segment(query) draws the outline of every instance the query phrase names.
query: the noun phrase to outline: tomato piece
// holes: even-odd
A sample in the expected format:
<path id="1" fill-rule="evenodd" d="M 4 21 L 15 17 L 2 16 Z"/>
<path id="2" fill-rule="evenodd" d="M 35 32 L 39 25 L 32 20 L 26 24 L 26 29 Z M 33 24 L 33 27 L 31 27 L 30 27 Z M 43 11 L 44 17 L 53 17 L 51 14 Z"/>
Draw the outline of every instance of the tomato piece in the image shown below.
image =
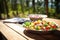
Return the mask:
<path id="1" fill-rule="evenodd" d="M 51 27 L 45 27 L 45 28 L 47 32 L 50 28 Z"/>
<path id="2" fill-rule="evenodd" d="M 55 25 L 53 25 L 52 28 L 56 29 L 58 27 Z"/>

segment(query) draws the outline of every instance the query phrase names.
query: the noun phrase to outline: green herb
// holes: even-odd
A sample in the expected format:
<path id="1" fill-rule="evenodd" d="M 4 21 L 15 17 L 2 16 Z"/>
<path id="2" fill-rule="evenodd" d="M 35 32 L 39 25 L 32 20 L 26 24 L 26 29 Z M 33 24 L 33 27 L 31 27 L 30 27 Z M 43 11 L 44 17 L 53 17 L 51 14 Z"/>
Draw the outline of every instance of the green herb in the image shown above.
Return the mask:
<path id="1" fill-rule="evenodd" d="M 45 27 L 49 25 L 47 24 L 46 22 L 44 25 Z"/>
<path id="2" fill-rule="evenodd" d="M 36 30 L 39 30 L 38 26 L 36 26 Z"/>
<path id="3" fill-rule="evenodd" d="M 56 23 L 52 22 L 53 25 Z"/>
<path id="4" fill-rule="evenodd" d="M 51 30 L 55 30 L 57 29 L 51 28 L 49 29 Z"/>
<path id="5" fill-rule="evenodd" d="M 32 23 L 30 22 L 25 22 L 24 24 L 27 26 L 28 26 Z"/>

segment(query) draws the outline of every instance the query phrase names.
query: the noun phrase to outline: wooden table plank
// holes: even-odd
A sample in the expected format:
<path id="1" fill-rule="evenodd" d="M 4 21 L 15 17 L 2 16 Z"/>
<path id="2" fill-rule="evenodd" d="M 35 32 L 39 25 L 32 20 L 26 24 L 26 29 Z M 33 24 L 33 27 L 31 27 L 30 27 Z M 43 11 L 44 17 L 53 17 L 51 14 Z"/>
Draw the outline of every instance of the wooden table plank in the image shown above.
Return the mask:
<path id="1" fill-rule="evenodd" d="M 8 40 L 26 40 L 26 39 L 14 31 L 2 23 L 0 21 L 0 30 L 3 34 Z"/>
<path id="2" fill-rule="evenodd" d="M 19 24 L 9 23 L 5 23 L 6 27 L 7 26 L 19 34 L 28 40 L 35 40 L 33 38 L 27 37 L 24 33 L 25 28 L 21 27 L 23 26 Z"/>

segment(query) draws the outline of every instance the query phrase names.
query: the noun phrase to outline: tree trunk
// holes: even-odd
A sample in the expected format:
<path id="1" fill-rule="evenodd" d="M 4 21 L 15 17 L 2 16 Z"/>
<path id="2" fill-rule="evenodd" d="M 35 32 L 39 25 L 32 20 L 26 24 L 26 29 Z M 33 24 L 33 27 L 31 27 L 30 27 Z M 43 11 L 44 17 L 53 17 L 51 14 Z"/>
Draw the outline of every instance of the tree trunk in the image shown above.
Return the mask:
<path id="1" fill-rule="evenodd" d="M 48 17 L 48 0 L 45 0 L 45 2 L 46 14 Z"/>
<path id="2" fill-rule="evenodd" d="M 55 0 L 56 10 L 57 13 L 60 13 L 60 0 Z"/>
<path id="3" fill-rule="evenodd" d="M 4 8 L 5 14 L 7 14 L 7 18 L 9 18 L 9 13 L 8 15 L 9 12 L 7 2 L 7 0 L 3 0 Z"/>
<path id="4" fill-rule="evenodd" d="M 11 0 L 12 4 L 12 10 L 15 11 L 17 10 L 17 0 Z"/>
<path id="5" fill-rule="evenodd" d="M 35 13 L 35 0 L 32 0 L 32 1 L 33 13 Z"/>
<path id="6" fill-rule="evenodd" d="M 22 13 L 24 14 L 24 2 L 23 1 L 25 0 L 20 0 L 21 6 Z"/>
<path id="7" fill-rule="evenodd" d="M 0 0 L 0 13 L 4 13 L 4 7 L 3 0 Z"/>
<path id="8" fill-rule="evenodd" d="M 29 0 L 26 0 L 27 7 L 29 7 Z"/>
<path id="9" fill-rule="evenodd" d="M 1 14 L 4 13 L 5 14 L 5 10 L 6 12 L 5 7 L 5 0 L 0 0 L 0 15 L 0 19 L 2 19 L 2 15 Z M 4 15 L 4 16 L 5 16 L 5 15 Z"/>

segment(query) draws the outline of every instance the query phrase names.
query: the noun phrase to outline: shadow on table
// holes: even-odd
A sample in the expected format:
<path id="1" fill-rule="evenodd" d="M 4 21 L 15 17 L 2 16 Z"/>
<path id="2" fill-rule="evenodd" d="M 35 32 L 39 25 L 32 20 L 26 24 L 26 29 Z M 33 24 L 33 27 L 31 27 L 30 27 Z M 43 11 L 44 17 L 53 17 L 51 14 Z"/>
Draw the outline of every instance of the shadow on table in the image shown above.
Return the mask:
<path id="1" fill-rule="evenodd" d="M 24 34 L 29 37 L 36 40 L 60 40 L 60 31 L 57 30 L 45 32 L 40 31 L 36 31 L 28 30 L 24 30 Z"/>
<path id="2" fill-rule="evenodd" d="M 0 31 L 0 40 L 7 40 L 7 39 Z"/>

